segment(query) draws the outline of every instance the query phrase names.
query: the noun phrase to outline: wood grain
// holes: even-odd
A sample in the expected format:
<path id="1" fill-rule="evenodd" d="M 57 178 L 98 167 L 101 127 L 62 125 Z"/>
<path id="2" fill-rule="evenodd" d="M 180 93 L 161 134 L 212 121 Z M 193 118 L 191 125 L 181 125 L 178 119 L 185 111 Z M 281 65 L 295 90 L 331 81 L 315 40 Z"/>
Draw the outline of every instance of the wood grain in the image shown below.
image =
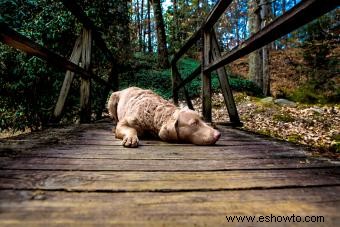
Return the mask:
<path id="1" fill-rule="evenodd" d="M 340 222 L 339 208 L 340 178 L 340 162 L 314 157 L 302 147 L 226 127 L 220 127 L 223 136 L 216 146 L 196 146 L 188 144 L 171 144 L 156 140 L 142 140 L 142 145 L 137 149 L 123 148 L 111 132 L 112 124 L 105 122 L 94 124 L 84 124 L 74 127 L 54 129 L 0 141 L 0 226 L 25 225 L 34 226 L 59 225 L 81 226 L 108 225 L 165 226 L 229 226 L 225 215 L 298 215 L 303 217 L 307 215 L 324 215 L 325 223 L 317 223 L 317 226 L 337 226 Z M 287 226 L 281 222 L 274 225 Z M 253 227 L 253 222 L 245 224 Z"/>
<path id="2" fill-rule="evenodd" d="M 153 226 L 168 225 L 175 226 L 184 225 L 191 226 L 196 225 L 205 226 L 227 226 L 226 215 L 272 215 L 276 216 L 285 215 L 297 215 L 301 216 L 314 215 L 324 215 L 325 223 L 318 223 L 318 226 L 336 226 L 340 222 L 338 209 L 340 202 L 338 198 L 339 187 L 321 187 L 321 188 L 270 190 L 261 190 L 214 192 L 157 193 L 92 193 L 32 191 L 1 191 L 0 198 L 0 219 L 2 224 L 16 224 L 35 225 L 39 224 L 78 225 L 93 225 L 104 224 Z M 281 222 L 273 225 L 285 226 Z"/>
<path id="3" fill-rule="evenodd" d="M 281 170 L 234 171 L 198 172 L 102 172 L 98 171 L 94 172 L 88 171 L 45 171 L 23 170 L 2 170 L 0 173 L 0 189 L 54 190 L 77 191 L 87 192 L 92 191 L 110 191 L 114 192 L 129 191 L 150 191 L 199 191 L 240 190 L 282 188 L 336 185 L 340 185 L 340 180 L 338 176 L 340 173 L 340 169 L 315 169 Z"/>

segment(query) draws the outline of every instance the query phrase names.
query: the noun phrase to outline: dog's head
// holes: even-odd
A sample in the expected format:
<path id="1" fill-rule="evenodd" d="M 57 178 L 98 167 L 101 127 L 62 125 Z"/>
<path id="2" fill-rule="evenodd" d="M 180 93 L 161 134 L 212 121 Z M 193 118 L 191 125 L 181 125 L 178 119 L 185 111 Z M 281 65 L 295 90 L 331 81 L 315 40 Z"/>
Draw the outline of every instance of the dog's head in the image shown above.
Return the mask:
<path id="1" fill-rule="evenodd" d="M 175 112 L 172 116 L 162 127 L 159 133 L 159 137 L 163 140 L 168 141 L 189 142 L 198 145 L 211 145 L 215 144 L 220 137 L 221 136 L 220 132 L 214 129 L 208 125 L 202 120 L 197 112 L 190 110 L 180 110 Z"/>

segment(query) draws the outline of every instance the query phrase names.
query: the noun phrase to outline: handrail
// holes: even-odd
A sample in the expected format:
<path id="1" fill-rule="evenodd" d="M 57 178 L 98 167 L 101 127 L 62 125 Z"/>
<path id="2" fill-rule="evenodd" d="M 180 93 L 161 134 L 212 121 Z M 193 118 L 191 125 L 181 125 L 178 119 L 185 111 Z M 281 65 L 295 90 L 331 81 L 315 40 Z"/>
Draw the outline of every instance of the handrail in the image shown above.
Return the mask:
<path id="1" fill-rule="evenodd" d="M 284 14 L 277 18 L 258 32 L 253 35 L 238 47 L 237 47 L 227 54 L 221 57 L 221 58 L 205 67 L 203 72 L 211 72 L 246 55 L 262 47 L 288 33 L 313 20 L 337 7 L 340 3 L 336 0 L 306 0 L 299 3 L 291 9 Z"/>
<path id="2" fill-rule="evenodd" d="M 92 74 L 79 66 L 71 62 L 64 57 L 61 56 L 40 45 L 12 29 L 4 22 L 0 22 L 0 41 L 8 45 L 27 53 L 37 57 L 46 61 L 52 65 L 58 67 L 74 72 L 81 77 L 85 79 L 90 78 L 103 85 L 112 87 L 111 85 L 107 84 L 105 80 L 97 76 Z"/>
<path id="3" fill-rule="evenodd" d="M 98 31 L 100 30 L 88 16 L 83 12 L 79 6 L 75 1 L 63 0 L 62 1 L 63 3 L 68 10 L 86 27 L 92 31 L 93 37 L 97 43 L 100 48 L 102 49 L 109 59 L 109 60 L 115 64 L 117 64 L 117 60 L 107 46 L 105 42 L 102 38 L 101 33 Z"/>
<path id="4" fill-rule="evenodd" d="M 207 18 L 202 24 L 198 30 L 187 40 L 180 50 L 175 53 L 171 61 L 171 64 L 176 64 L 176 63 L 181 57 L 195 42 L 201 38 L 201 35 L 202 31 L 207 29 L 208 28 L 212 28 L 213 26 L 232 2 L 232 0 L 222 0 L 217 3 L 211 11 L 207 17 Z"/>

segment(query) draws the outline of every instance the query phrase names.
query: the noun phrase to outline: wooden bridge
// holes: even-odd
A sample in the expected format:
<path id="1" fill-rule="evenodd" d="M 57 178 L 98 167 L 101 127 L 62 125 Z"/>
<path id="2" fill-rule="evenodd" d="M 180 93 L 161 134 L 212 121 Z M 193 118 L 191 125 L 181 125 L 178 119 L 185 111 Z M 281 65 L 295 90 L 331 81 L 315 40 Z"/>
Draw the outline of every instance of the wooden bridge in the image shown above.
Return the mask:
<path id="1" fill-rule="evenodd" d="M 239 130 L 221 126 L 222 137 L 216 146 L 205 147 L 183 144 L 170 144 L 153 140 L 142 140 L 140 148 L 134 149 L 124 148 L 111 132 L 112 124 L 107 122 L 92 124 L 86 124 L 75 127 L 59 128 L 1 141 L 0 154 L 0 225 L 66 225 L 77 226 L 118 224 L 116 225 L 161 226 L 165 225 L 176 226 L 186 225 L 213 226 L 228 226 L 227 216 L 269 216 L 274 223 L 274 215 L 277 219 L 277 224 L 286 226 L 279 216 L 300 216 L 302 223 L 307 216 L 313 218 L 307 220 L 319 221 L 314 226 L 338 226 L 340 222 L 340 199 L 340 163 L 313 157 L 303 149 L 290 144 L 258 136 Z M 242 225 L 253 226 L 260 220 L 255 219 L 254 223 L 244 221 Z"/>
<path id="2" fill-rule="evenodd" d="M 267 223 L 284 226 L 289 225 L 287 218 L 296 225 L 336 226 L 340 225 L 340 179 L 339 162 L 313 156 L 303 148 L 226 126 L 218 126 L 223 135 L 215 146 L 203 147 L 185 144 L 170 144 L 154 140 L 142 140 L 139 149 L 124 149 L 113 135 L 110 122 L 105 120 L 97 123 L 51 129 L 0 141 L 0 226 L 23 225 L 68 225 L 75 226 L 100 225 L 114 225 L 175 226 L 184 225 L 221 226 L 233 224 L 252 226 Z M 301 2 L 244 42 L 241 46 L 222 56 L 217 43 L 213 26 L 232 1 L 228 0 L 218 2 L 200 28 L 173 57 L 172 62 L 174 102 L 178 101 L 178 91 L 184 88 L 185 97 L 190 108 L 191 103 L 184 86 L 198 75 L 202 74 L 203 100 L 203 115 L 207 121 L 211 121 L 211 103 L 210 72 L 216 69 L 218 73 L 222 92 L 232 125 L 239 125 L 240 121 L 226 74 L 223 66 L 265 45 L 338 6 L 338 2 L 334 0 L 308 0 Z M 101 37 L 99 30 L 80 8 L 72 1 L 63 0 L 64 5 L 84 24 L 83 32 L 75 43 L 73 52 L 69 60 L 19 34 L 4 23 L 0 22 L 0 41 L 45 60 L 50 64 L 68 70 L 53 115 L 56 120 L 61 116 L 66 97 L 74 76 L 81 77 L 81 106 L 80 117 L 82 122 L 90 122 L 89 93 L 91 79 L 102 85 L 107 93 L 118 88 L 119 65 Z M 201 66 L 186 78 L 181 78 L 176 65 L 179 58 L 201 37 L 203 41 Z M 90 59 L 92 38 L 111 62 L 112 72 L 107 81 L 92 73 L 88 68 Z"/>

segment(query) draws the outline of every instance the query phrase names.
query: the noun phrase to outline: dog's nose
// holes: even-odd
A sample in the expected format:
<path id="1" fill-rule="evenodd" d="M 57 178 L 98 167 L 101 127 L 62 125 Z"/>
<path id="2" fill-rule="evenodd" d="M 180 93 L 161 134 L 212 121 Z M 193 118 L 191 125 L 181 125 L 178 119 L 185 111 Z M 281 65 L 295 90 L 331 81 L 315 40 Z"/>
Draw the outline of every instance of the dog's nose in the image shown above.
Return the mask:
<path id="1" fill-rule="evenodd" d="M 214 133 L 214 138 L 216 141 L 221 137 L 221 133 L 219 131 L 215 130 Z"/>

